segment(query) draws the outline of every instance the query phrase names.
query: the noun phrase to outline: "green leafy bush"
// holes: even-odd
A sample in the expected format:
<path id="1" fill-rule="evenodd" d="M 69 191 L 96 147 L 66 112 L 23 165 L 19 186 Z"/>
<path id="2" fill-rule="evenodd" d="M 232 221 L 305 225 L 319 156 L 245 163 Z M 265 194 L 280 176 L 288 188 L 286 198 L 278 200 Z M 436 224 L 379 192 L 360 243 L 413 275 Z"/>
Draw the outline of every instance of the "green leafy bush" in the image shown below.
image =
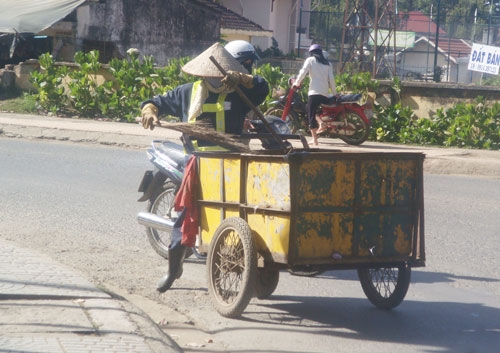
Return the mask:
<path id="1" fill-rule="evenodd" d="M 69 79 L 68 83 L 70 103 L 75 112 L 83 116 L 88 117 L 100 116 L 106 113 L 110 94 L 113 84 L 111 81 L 106 81 L 100 84 L 97 81 L 97 77 L 102 66 L 99 60 L 99 51 L 92 51 L 86 54 L 78 51 L 75 55 L 75 63 L 78 64 L 78 69 L 69 71 L 68 74 Z"/>
<path id="2" fill-rule="evenodd" d="M 57 65 L 49 54 L 43 54 L 38 58 L 42 70 L 33 72 L 30 79 L 37 92 L 32 96 L 42 109 L 56 113 L 76 113 L 83 116 L 94 117 L 106 116 L 114 119 L 132 121 L 139 113 L 140 103 L 158 94 L 163 94 L 167 91 L 181 84 L 198 79 L 182 73 L 181 68 L 190 58 L 173 59 L 164 67 L 160 68 L 156 66 L 153 58 L 145 56 L 139 61 L 139 51 L 130 48 L 125 59 L 113 59 L 109 64 L 109 78 L 100 83 L 97 80 L 97 74 L 103 71 L 98 52 L 76 53 L 75 59 L 78 69 L 74 70 L 62 65 Z M 387 106 L 375 106 L 375 117 L 372 121 L 370 140 L 397 143 L 493 149 L 500 150 L 500 103 L 494 103 L 491 107 L 487 107 L 484 99 L 480 97 L 473 103 L 460 103 L 449 109 L 439 109 L 436 114 L 428 119 L 415 117 L 411 108 L 403 106 L 399 103 Z M 368 72 L 336 74 L 336 83 L 338 92 L 366 92 L 376 90 L 380 82 L 372 79 Z M 264 77 L 270 85 L 270 93 L 260 110 L 265 111 L 269 103 L 276 98 L 271 95 L 277 90 L 286 91 L 290 75 L 282 73 L 280 68 L 265 64 L 255 69 L 255 73 Z M 306 77 L 299 92 L 307 100 L 308 78 Z M 396 94 L 400 95 L 400 82 L 395 78 L 392 88 Z"/>
<path id="3" fill-rule="evenodd" d="M 68 70 L 66 66 L 60 66 L 56 65 L 52 57 L 48 52 L 39 56 L 40 71 L 33 71 L 30 77 L 30 81 L 37 92 L 34 95 L 36 101 L 40 104 L 41 108 L 55 113 L 67 103 L 67 95 L 63 83 L 63 79 L 66 77 Z"/>
<path id="4" fill-rule="evenodd" d="M 111 59 L 108 70 L 110 78 L 98 83 L 97 77 L 99 72 L 103 72 L 102 65 L 99 61 L 99 51 L 92 51 L 88 53 L 77 52 L 74 58 L 78 68 L 73 69 L 55 64 L 50 54 L 44 54 L 39 57 L 41 70 L 32 72 L 30 79 L 36 90 L 34 97 L 42 109 L 56 113 L 72 113 L 88 117 L 100 117 L 104 116 L 118 120 L 132 121 L 139 113 L 140 102 L 162 93 L 179 85 L 196 79 L 181 72 L 181 68 L 190 58 L 173 59 L 164 68 L 158 68 L 151 56 L 145 56 L 141 61 L 137 50 L 131 49 L 127 52 L 128 58 L 122 59 Z"/>
<path id="5" fill-rule="evenodd" d="M 438 109 L 435 115 L 430 118 L 415 118 L 411 109 L 407 107 L 402 107 L 400 103 L 386 107 L 378 107 L 377 118 L 373 120 L 373 127 L 371 139 L 383 142 L 391 142 L 409 144 L 434 145 L 453 147 L 489 149 L 500 150 L 500 103 L 494 103 L 491 108 L 487 107 L 483 98 L 479 97 L 474 103 L 458 103 L 455 107 L 447 109 Z"/>

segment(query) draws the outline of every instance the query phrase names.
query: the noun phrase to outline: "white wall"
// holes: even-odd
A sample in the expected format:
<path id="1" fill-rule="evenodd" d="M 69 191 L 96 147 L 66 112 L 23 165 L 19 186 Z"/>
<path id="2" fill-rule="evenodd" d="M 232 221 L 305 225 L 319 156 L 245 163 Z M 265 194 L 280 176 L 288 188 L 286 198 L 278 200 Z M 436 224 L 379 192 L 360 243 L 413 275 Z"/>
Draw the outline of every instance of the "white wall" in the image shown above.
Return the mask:
<path id="1" fill-rule="evenodd" d="M 296 27 L 296 14 L 294 6 L 297 0 L 275 0 L 270 19 L 270 25 L 274 32 L 274 38 L 277 40 L 279 49 L 286 54 L 295 48 L 295 40 L 294 35 Z"/>
<path id="2" fill-rule="evenodd" d="M 244 3 L 243 12 L 243 16 L 258 24 L 267 30 L 273 30 L 273 28 L 270 28 L 270 16 L 271 0 L 248 0 L 246 1 L 241 1 Z M 263 37 L 257 37 L 252 40 L 252 44 L 259 47 L 264 50 L 270 47 L 272 43 L 271 38 Z"/>

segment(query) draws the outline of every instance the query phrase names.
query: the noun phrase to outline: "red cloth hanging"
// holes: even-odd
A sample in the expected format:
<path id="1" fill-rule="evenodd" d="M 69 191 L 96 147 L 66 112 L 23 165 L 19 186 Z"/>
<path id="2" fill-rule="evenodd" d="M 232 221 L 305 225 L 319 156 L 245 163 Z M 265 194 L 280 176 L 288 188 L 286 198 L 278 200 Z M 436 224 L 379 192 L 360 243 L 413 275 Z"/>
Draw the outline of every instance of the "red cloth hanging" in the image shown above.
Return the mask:
<path id="1" fill-rule="evenodd" d="M 197 199 L 198 183 L 196 158 L 195 156 L 191 156 L 185 168 L 182 182 L 174 201 L 174 210 L 180 212 L 185 208 L 186 209 L 184 221 L 181 227 L 182 237 L 181 244 L 190 247 L 194 247 L 196 242 L 196 236 L 198 233 L 198 225 L 199 221 L 198 208 L 196 203 Z"/>

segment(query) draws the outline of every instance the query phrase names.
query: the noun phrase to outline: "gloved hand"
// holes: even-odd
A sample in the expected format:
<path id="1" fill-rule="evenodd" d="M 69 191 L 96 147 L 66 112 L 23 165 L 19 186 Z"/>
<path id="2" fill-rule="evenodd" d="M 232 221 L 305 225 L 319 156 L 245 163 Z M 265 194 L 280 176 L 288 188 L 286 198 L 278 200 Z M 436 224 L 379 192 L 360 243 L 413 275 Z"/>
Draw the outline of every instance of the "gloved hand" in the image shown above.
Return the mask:
<path id="1" fill-rule="evenodd" d="M 141 121 L 142 125 L 144 129 L 149 129 L 153 130 L 155 125 L 159 125 L 158 112 L 159 111 L 157 107 L 153 104 L 152 103 L 148 103 L 142 108 L 141 113 L 142 120 Z"/>
<path id="2" fill-rule="evenodd" d="M 237 85 L 241 85 L 246 88 L 253 88 L 253 76 L 248 74 L 245 74 L 240 72 L 232 71 L 228 71 L 227 74 L 221 81 L 226 87 L 228 89 L 234 89 Z"/>

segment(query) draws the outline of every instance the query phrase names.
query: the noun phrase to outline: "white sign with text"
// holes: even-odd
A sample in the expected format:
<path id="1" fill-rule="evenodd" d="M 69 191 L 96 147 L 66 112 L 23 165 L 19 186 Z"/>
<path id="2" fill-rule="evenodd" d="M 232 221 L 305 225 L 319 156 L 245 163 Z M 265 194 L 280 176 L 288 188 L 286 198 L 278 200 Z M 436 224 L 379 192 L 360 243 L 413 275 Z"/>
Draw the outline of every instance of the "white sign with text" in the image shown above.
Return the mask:
<path id="1" fill-rule="evenodd" d="M 468 69 L 473 71 L 477 71 L 490 74 L 494 74 L 498 75 L 500 66 L 500 48 L 498 47 L 490 46 L 482 44 L 478 44 L 474 43 L 472 49 L 469 62 Z"/>

